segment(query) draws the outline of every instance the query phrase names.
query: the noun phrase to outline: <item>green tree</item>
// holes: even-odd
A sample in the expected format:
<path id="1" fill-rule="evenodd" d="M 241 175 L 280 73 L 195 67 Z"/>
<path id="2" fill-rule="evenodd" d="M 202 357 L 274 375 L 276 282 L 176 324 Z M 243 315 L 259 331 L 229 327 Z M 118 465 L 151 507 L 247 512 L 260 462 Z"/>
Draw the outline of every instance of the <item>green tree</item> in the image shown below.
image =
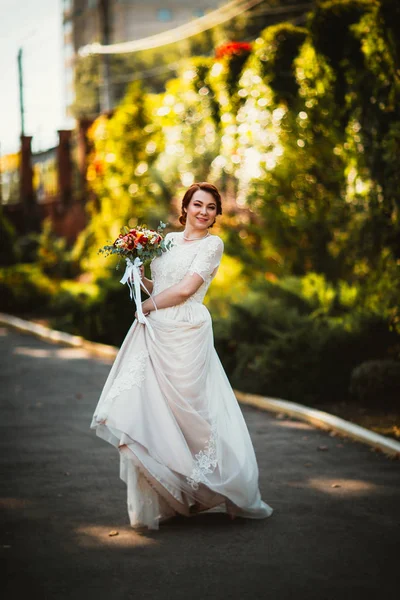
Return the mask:
<path id="1" fill-rule="evenodd" d="M 83 269 L 91 272 L 105 269 L 104 259 L 97 257 L 97 249 L 118 236 L 122 225 L 146 222 L 150 225 L 157 225 L 160 219 L 165 219 L 166 207 L 165 191 L 153 180 L 151 172 L 152 166 L 162 146 L 159 127 L 153 122 L 151 97 L 146 96 L 139 84 L 133 84 L 122 102 L 111 117 L 101 116 L 93 124 L 89 133 L 93 149 L 90 158 L 86 179 L 94 195 L 88 204 L 89 223 L 78 239 L 73 252 L 74 259 L 80 259 Z"/>

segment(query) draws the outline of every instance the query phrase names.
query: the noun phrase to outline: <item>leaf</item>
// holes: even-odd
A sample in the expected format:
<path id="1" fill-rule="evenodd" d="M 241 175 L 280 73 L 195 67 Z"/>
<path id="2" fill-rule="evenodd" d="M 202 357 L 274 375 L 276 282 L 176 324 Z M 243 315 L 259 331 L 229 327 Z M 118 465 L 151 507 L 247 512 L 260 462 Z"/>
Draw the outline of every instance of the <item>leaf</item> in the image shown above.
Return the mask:
<path id="1" fill-rule="evenodd" d="M 331 487 L 334 488 L 340 488 L 341 486 L 340 484 L 336 483 L 334 484 L 332 484 Z"/>
<path id="2" fill-rule="evenodd" d="M 113 531 L 110 531 L 108 535 L 110 536 L 108 537 L 111 537 L 119 535 L 119 532 L 115 530 L 111 530 Z"/>
<path id="3" fill-rule="evenodd" d="M 320 446 L 318 446 L 318 450 L 323 451 L 330 449 L 327 447 L 329 446 L 322 445 Z"/>

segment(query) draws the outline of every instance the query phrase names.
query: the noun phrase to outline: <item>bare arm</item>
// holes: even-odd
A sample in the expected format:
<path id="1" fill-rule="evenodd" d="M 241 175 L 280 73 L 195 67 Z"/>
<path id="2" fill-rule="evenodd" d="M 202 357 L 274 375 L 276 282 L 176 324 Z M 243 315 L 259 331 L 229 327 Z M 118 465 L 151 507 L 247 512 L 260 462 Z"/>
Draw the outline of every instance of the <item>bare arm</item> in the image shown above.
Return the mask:
<path id="1" fill-rule="evenodd" d="M 146 293 L 151 294 L 153 290 L 153 281 L 145 277 L 142 278 L 141 286 L 142 290 Z"/>
<path id="2" fill-rule="evenodd" d="M 141 289 L 146 293 L 147 293 L 151 294 L 153 290 L 153 284 L 152 280 L 149 279 L 144 276 L 144 267 L 142 264 L 139 269 L 140 269 L 141 279 L 142 279 L 141 284 Z"/>
<path id="3" fill-rule="evenodd" d="M 196 273 L 188 274 L 178 283 L 171 286 L 153 297 L 155 303 L 158 309 L 171 307 L 182 303 L 197 291 L 204 281 L 202 277 Z M 146 299 L 142 304 L 143 313 L 145 314 L 156 309 L 151 299 Z"/>

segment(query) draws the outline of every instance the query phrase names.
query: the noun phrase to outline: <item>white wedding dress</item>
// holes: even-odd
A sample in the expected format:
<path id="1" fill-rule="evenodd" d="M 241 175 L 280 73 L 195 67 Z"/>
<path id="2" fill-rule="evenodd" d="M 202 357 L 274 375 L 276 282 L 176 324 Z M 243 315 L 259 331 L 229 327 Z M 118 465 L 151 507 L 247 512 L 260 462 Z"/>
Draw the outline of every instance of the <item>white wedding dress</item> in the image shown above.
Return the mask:
<path id="1" fill-rule="evenodd" d="M 249 433 L 237 401 L 214 347 L 211 317 L 203 299 L 219 265 L 223 251 L 223 242 L 218 236 L 210 235 L 201 240 L 184 243 L 183 232 L 167 234 L 166 240 L 172 239 L 173 247 L 151 262 L 154 295 L 179 282 L 188 273 L 198 273 L 204 280 L 198 291 L 182 304 L 151 312 L 148 319 L 154 332 L 154 340 L 146 326 L 134 321 L 121 347 L 107 379 L 94 414 L 91 426 L 100 437 L 114 445 L 120 451 L 120 476 L 127 483 L 128 511 L 131 525 L 157 529 L 161 522 L 178 513 L 188 516 L 207 510 L 227 512 L 231 515 L 259 519 L 270 516 L 274 510 L 262 501 L 258 486 L 258 467 Z"/>

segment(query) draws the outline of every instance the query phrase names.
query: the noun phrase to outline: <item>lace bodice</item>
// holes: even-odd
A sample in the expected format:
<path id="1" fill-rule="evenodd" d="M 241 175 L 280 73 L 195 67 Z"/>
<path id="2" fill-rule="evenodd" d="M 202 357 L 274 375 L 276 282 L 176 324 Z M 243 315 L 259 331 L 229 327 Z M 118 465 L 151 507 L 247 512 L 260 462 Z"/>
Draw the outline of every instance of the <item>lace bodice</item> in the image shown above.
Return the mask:
<path id="1" fill-rule="evenodd" d="M 183 232 L 173 232 L 168 234 L 165 239 L 173 241 L 173 246 L 161 256 L 154 259 L 151 264 L 151 273 L 154 286 L 153 291 L 154 295 L 179 282 L 189 273 L 197 273 L 203 278 L 204 282 L 196 292 L 185 302 L 198 302 L 202 303 L 209 286 L 219 266 L 223 252 L 223 241 L 217 235 L 211 235 L 201 240 L 189 243 L 185 243 L 183 236 Z"/>

